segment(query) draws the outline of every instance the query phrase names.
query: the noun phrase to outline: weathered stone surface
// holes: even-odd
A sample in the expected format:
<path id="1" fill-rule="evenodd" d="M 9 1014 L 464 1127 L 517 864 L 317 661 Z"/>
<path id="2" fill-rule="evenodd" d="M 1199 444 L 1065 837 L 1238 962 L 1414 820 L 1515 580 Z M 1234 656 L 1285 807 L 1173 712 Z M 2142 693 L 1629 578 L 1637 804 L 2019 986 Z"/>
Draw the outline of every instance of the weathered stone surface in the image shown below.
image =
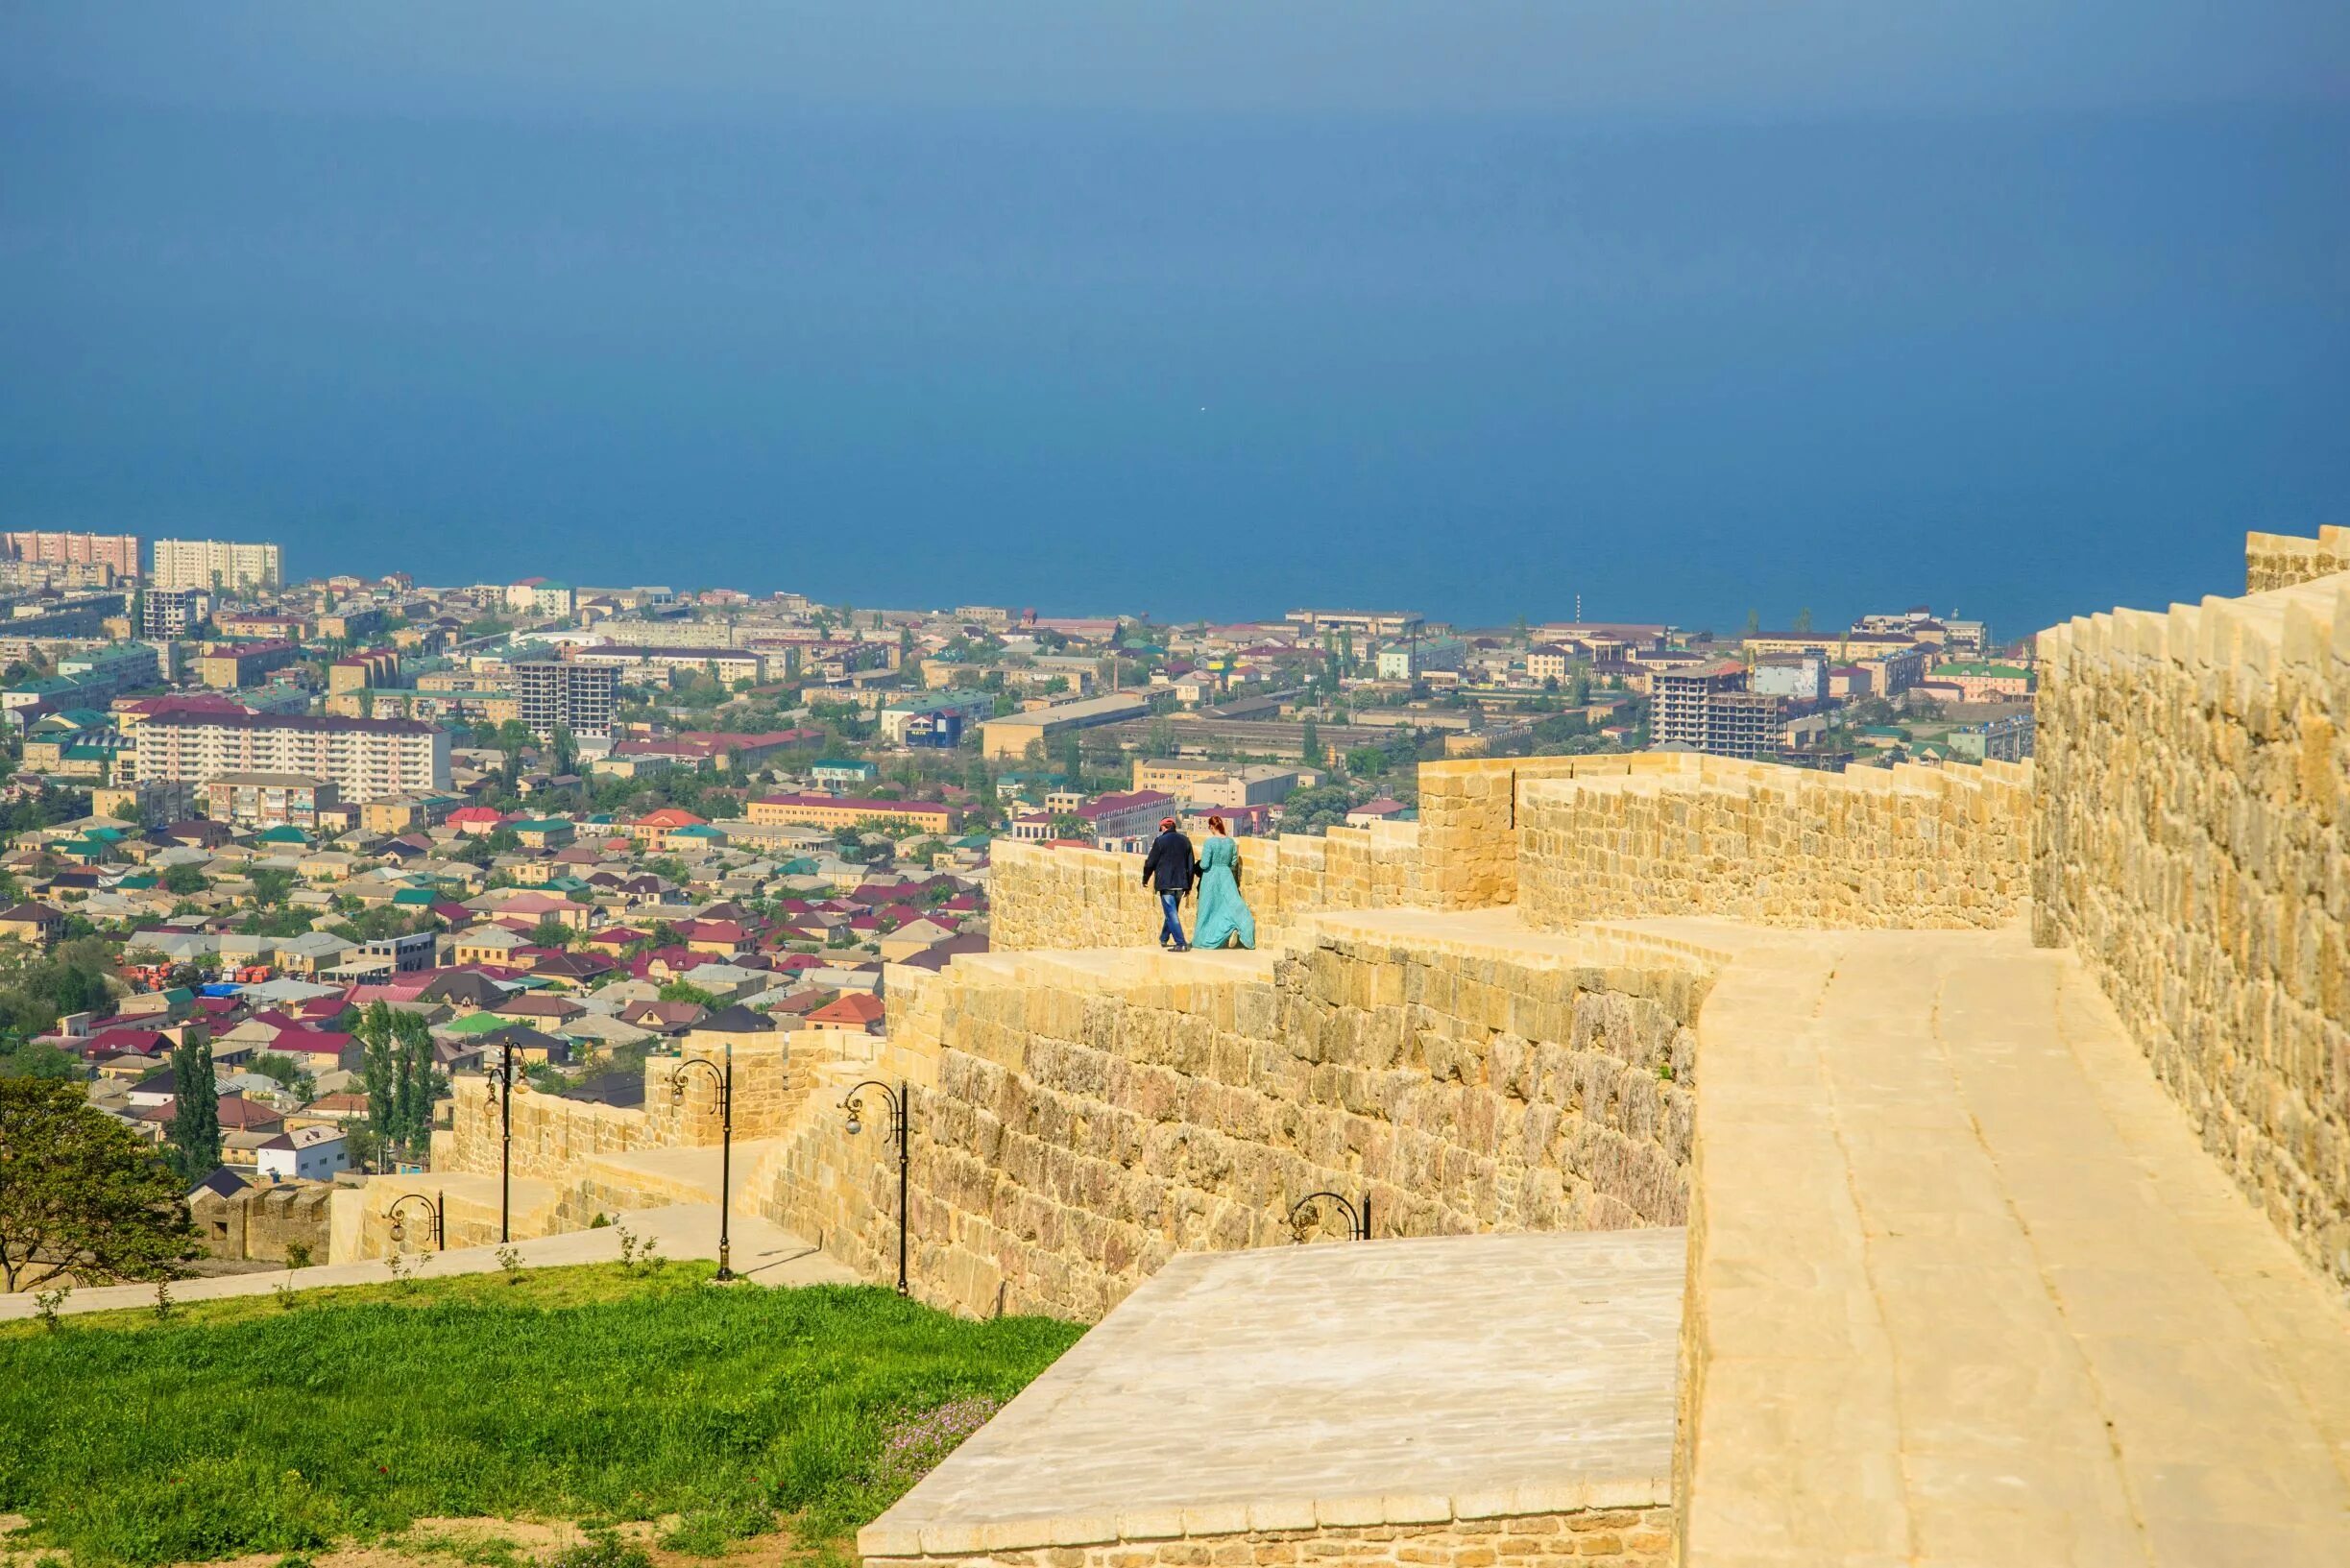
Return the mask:
<path id="1" fill-rule="evenodd" d="M 1479 1563 L 1563 1555 L 1605 1561 L 1662 1561 L 1672 1543 L 1667 1487 L 1674 1438 L 1674 1366 L 1684 1268 L 1682 1231 L 1654 1229 L 1606 1234 L 1495 1235 L 1285 1247 L 1175 1259 L 970 1440 L 860 1535 L 866 1556 L 945 1558 L 1084 1547 L 1105 1561 L 1118 1551 L 1231 1550 L 1301 1545 L 1324 1560 Z"/>
<path id="2" fill-rule="evenodd" d="M 1093 1321 L 1176 1253 L 1286 1242 L 1292 1206 L 1318 1190 L 1369 1200 L 1379 1236 L 1676 1225 L 1684 1217 L 1695 1064 L 1690 1027 L 1704 984 L 1672 959 L 1612 967 L 1570 939 L 1527 931 L 1503 912 L 1459 917 L 1394 911 L 1322 915 L 1294 954 L 995 954 L 961 960 L 938 977 L 893 971 L 889 1077 L 916 1086 L 911 1194 L 914 1292 L 955 1310 L 1040 1312 Z M 896 1168 L 871 1130 L 859 1153 L 836 1116 L 809 1122 L 790 1145 L 764 1213 L 876 1278 L 895 1277 Z"/>
<path id="3" fill-rule="evenodd" d="M 1851 928 L 1992 928 L 2019 917 L 2028 890 L 2031 767 L 2002 763 L 1819 772 L 1684 754 L 1669 768 L 1530 782 L 1522 793 L 1517 815 L 1519 905 L 1531 925 L 1561 929 L 1585 920 L 1652 914 L 1716 914 L 1772 926 Z"/>
<path id="4" fill-rule="evenodd" d="M 2207 1148 L 2314 1266 L 2350 1291 L 2350 572 L 2232 600 L 2083 618 L 2042 635 L 2034 880 L 2036 933 L 2045 944 L 2073 946 L 2105 988 L 2162 1078 L 2195 1121 Z"/>

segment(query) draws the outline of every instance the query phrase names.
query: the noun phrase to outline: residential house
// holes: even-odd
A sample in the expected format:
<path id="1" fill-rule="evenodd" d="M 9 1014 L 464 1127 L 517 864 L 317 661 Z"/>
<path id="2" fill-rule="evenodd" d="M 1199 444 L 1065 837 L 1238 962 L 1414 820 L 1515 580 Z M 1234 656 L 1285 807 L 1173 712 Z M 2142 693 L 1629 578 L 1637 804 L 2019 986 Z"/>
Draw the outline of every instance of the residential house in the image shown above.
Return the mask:
<path id="1" fill-rule="evenodd" d="M 254 1174 L 272 1181 L 330 1181 L 337 1172 L 352 1168 L 346 1136 L 341 1126 L 314 1125 L 281 1131 L 254 1149 Z"/>

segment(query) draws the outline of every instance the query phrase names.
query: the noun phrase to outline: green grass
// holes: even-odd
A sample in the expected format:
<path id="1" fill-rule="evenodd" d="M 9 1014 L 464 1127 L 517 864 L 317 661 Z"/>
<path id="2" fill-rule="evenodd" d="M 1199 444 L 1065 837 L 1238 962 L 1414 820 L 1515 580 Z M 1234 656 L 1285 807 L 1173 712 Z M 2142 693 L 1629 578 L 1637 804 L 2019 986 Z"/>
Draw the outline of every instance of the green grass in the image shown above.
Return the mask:
<path id="1" fill-rule="evenodd" d="M 709 1289 L 707 1265 L 673 1263 L 632 1274 L 617 1265 L 459 1278 L 304 1292 L 291 1310 L 268 1296 L 183 1305 L 165 1322 L 144 1310 L 64 1318 L 61 1333 L 15 1324 L 0 1335 L 0 1507 L 32 1521 L 11 1545 L 61 1547 L 82 1563 L 155 1564 L 263 1552 L 293 1553 L 392 1534 L 427 1516 L 552 1517 L 605 1522 L 682 1516 L 670 1533 L 681 1550 L 704 1550 L 793 1514 L 811 1543 L 836 1539 L 884 1509 L 908 1483 L 877 1459 L 891 1425 L 957 1398 L 1008 1398 L 1078 1339 L 1079 1327 L 1036 1317 L 970 1323 L 869 1288 Z"/>

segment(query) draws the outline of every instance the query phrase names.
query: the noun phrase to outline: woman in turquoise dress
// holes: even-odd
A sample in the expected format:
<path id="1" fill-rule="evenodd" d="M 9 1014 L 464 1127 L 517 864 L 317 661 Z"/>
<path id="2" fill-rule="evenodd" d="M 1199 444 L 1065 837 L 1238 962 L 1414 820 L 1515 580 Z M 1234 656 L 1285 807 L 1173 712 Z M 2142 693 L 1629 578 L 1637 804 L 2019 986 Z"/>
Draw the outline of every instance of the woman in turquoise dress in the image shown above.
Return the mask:
<path id="1" fill-rule="evenodd" d="M 1236 944 L 1242 949 L 1254 949 L 1255 929 L 1253 915 L 1240 893 L 1240 856 L 1221 815 L 1208 818 L 1209 832 L 1200 856 L 1201 873 L 1192 946 L 1211 951 Z"/>

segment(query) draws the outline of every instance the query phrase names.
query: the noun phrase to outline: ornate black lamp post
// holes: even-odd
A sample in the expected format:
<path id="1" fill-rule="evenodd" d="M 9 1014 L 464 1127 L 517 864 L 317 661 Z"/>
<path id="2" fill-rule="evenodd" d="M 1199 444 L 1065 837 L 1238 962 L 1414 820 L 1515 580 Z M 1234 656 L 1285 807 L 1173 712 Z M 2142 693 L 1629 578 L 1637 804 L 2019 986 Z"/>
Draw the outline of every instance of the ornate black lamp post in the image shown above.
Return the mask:
<path id="1" fill-rule="evenodd" d="M 429 1237 L 435 1251 L 445 1250 L 445 1194 L 439 1200 L 421 1193 L 410 1193 L 397 1199 L 386 1212 L 390 1221 L 389 1236 L 396 1251 L 404 1239 L 406 1223 L 402 1217 L 402 1210 L 411 1203 L 422 1204 Z"/>
<path id="2" fill-rule="evenodd" d="M 860 1133 L 862 1124 L 860 1096 L 868 1088 L 881 1092 L 890 1112 L 890 1134 L 897 1146 L 899 1198 L 898 1213 L 898 1294 L 909 1295 L 908 1247 L 909 1155 L 909 1086 L 902 1080 L 895 1093 L 879 1080 L 867 1080 L 853 1087 L 841 1104 L 847 1115 L 847 1131 L 852 1137 Z"/>
<path id="3" fill-rule="evenodd" d="M 511 1090 L 520 1068 L 514 1059 L 511 1039 L 500 1041 L 501 1062 L 491 1073 L 499 1084 L 499 1111 L 501 1126 L 501 1170 L 499 1240 L 503 1244 L 510 1241 L 511 1119 Z"/>
<path id="4" fill-rule="evenodd" d="M 723 1068 L 706 1058 L 690 1058 L 671 1071 L 670 1079 L 673 1103 L 682 1104 L 689 1072 L 697 1067 L 711 1072 L 719 1090 L 722 1123 L 720 1209 L 717 1281 L 726 1282 L 736 1277 L 731 1268 L 729 1219 L 731 1171 L 732 1043 L 725 1046 Z"/>
<path id="5" fill-rule="evenodd" d="M 1371 1212 L 1368 1191 L 1363 1195 L 1358 1204 L 1333 1192 L 1323 1191 L 1308 1194 L 1295 1205 L 1289 1214 L 1289 1223 L 1299 1240 L 1303 1240 L 1307 1225 L 1301 1218 L 1311 1206 L 1322 1201 L 1333 1203 L 1345 1220 L 1351 1240 L 1368 1241 L 1371 1236 Z"/>

